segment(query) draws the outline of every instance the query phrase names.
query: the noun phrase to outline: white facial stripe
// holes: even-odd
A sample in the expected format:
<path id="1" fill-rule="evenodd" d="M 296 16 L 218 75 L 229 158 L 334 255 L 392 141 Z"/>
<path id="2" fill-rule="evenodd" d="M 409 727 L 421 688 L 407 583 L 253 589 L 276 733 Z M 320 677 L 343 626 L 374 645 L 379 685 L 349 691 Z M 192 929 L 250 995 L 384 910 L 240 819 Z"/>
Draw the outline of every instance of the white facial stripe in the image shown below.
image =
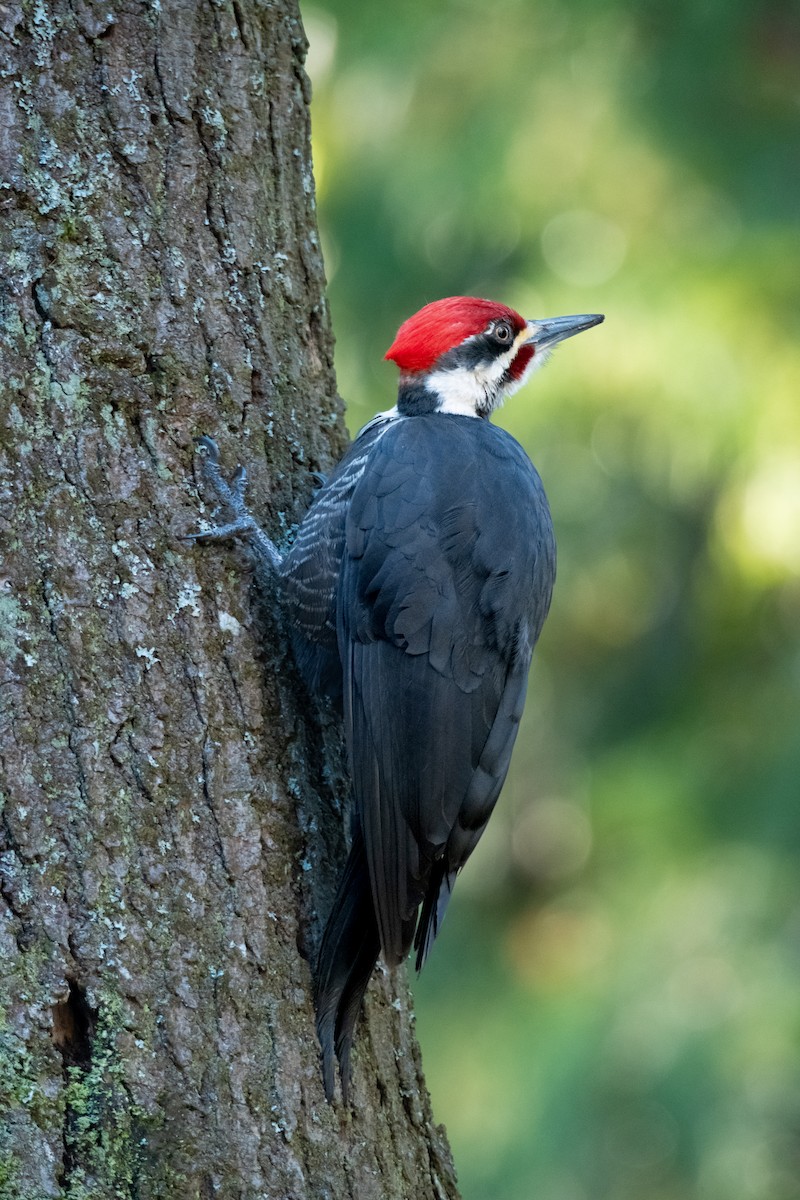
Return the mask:
<path id="1" fill-rule="evenodd" d="M 463 369 L 433 372 L 426 381 L 428 388 L 442 398 L 438 411 L 448 413 L 477 417 L 477 407 L 484 397 L 484 392 L 479 386 L 474 372 Z"/>
<path id="2" fill-rule="evenodd" d="M 441 397 L 440 412 L 472 416 L 485 414 L 498 406 L 506 396 L 518 388 L 530 372 L 530 368 L 521 379 L 499 391 L 499 385 L 509 366 L 521 346 L 530 337 L 531 327 L 527 326 L 517 336 L 507 350 L 492 361 L 472 368 L 464 367 L 433 372 L 427 379 L 427 385 Z"/>
<path id="3" fill-rule="evenodd" d="M 498 402 L 498 386 L 517 349 L 513 346 L 493 362 L 470 368 L 464 367 L 433 372 L 427 380 L 428 387 L 442 398 L 440 411 L 474 416 L 492 409 Z"/>
<path id="4" fill-rule="evenodd" d="M 492 362 L 473 368 L 460 368 L 433 372 L 427 379 L 427 385 L 440 396 L 441 402 L 438 411 L 476 417 L 498 408 L 507 397 L 517 392 L 550 357 L 551 349 L 544 349 L 531 356 L 530 361 L 521 375 L 500 388 L 501 381 L 512 361 L 523 346 L 533 340 L 537 329 L 536 322 L 528 321 L 523 329 L 518 333 L 509 349 Z"/>

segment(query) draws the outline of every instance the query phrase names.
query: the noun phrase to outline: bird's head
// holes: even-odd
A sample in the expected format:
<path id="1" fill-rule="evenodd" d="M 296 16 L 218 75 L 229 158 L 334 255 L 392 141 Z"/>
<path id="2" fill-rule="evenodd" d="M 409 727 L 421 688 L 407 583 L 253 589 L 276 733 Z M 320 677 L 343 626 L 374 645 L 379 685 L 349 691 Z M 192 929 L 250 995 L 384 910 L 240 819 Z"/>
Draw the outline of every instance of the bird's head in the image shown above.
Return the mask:
<path id="1" fill-rule="evenodd" d="M 603 315 L 594 314 L 528 320 L 506 305 L 483 299 L 468 297 L 451 297 L 428 304 L 402 324 L 385 358 L 396 362 L 401 372 L 397 410 L 405 415 L 435 411 L 485 418 L 528 379 L 532 372 L 546 360 L 556 343 L 603 321 Z"/>

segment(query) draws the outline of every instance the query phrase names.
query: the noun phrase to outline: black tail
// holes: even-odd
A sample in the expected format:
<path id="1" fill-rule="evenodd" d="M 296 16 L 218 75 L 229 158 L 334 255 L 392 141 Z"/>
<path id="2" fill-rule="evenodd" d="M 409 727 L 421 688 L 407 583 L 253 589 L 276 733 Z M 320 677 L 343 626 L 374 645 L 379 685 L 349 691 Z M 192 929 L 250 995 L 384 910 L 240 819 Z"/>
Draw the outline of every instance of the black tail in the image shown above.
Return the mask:
<path id="1" fill-rule="evenodd" d="M 447 872 L 443 858 L 434 864 L 429 881 L 414 939 L 414 947 L 417 951 L 415 964 L 417 972 L 421 971 L 437 935 L 451 896 L 458 871 Z"/>
<path id="2" fill-rule="evenodd" d="M 318 958 L 315 992 L 318 1036 L 322 1050 L 324 1088 L 329 1103 L 334 1098 L 334 1051 L 339 1061 L 343 1100 L 348 1102 L 349 1062 L 354 1030 L 362 999 L 380 951 L 379 933 L 374 911 L 365 849 L 360 827 L 355 828 L 352 845 L 326 926 Z"/>

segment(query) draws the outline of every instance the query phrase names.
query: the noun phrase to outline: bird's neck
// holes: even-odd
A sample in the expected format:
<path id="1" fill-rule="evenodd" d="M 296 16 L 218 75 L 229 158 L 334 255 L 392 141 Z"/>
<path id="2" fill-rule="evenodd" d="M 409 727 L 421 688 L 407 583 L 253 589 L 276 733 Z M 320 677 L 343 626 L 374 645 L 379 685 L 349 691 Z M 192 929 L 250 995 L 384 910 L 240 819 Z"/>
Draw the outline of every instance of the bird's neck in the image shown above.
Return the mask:
<path id="1" fill-rule="evenodd" d="M 398 412 L 404 416 L 414 416 L 436 411 L 440 404 L 440 398 L 436 392 L 428 386 L 428 377 L 416 374 L 403 374 L 399 380 L 397 406 Z"/>
<path id="2" fill-rule="evenodd" d="M 435 412 L 475 417 L 489 415 L 489 407 L 486 412 L 476 411 L 476 399 L 471 388 L 464 387 L 458 373 L 440 371 L 429 375 L 408 373 L 401 376 L 398 391 L 397 412 L 404 416 L 412 416 Z"/>

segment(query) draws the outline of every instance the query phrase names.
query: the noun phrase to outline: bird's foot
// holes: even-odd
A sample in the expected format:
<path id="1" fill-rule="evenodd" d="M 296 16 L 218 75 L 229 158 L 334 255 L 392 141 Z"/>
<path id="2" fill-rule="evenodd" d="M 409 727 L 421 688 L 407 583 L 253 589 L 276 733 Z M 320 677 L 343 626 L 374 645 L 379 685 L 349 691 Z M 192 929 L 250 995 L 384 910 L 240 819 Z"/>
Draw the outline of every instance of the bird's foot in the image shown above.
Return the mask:
<path id="1" fill-rule="evenodd" d="M 239 465 L 229 481 L 222 475 L 218 445 L 212 438 L 204 435 L 195 440 L 202 454 L 201 472 L 204 480 L 212 489 L 220 503 L 232 511 L 235 516 L 234 520 L 221 525 L 216 525 L 185 535 L 185 541 L 223 540 L 240 535 L 248 535 L 257 524 L 244 502 L 247 484 L 247 472 L 243 466 Z"/>
<path id="2" fill-rule="evenodd" d="M 245 538 L 259 555 L 264 557 L 272 568 L 277 570 L 281 563 L 281 556 L 276 546 L 259 525 L 245 503 L 247 476 L 246 468 L 239 465 L 229 481 L 222 474 L 218 445 L 212 438 L 204 435 L 196 439 L 199 448 L 202 452 L 202 476 L 223 506 L 232 512 L 234 519 L 223 524 L 215 525 L 184 535 L 182 540 L 194 542 L 222 541 L 237 537 Z"/>

